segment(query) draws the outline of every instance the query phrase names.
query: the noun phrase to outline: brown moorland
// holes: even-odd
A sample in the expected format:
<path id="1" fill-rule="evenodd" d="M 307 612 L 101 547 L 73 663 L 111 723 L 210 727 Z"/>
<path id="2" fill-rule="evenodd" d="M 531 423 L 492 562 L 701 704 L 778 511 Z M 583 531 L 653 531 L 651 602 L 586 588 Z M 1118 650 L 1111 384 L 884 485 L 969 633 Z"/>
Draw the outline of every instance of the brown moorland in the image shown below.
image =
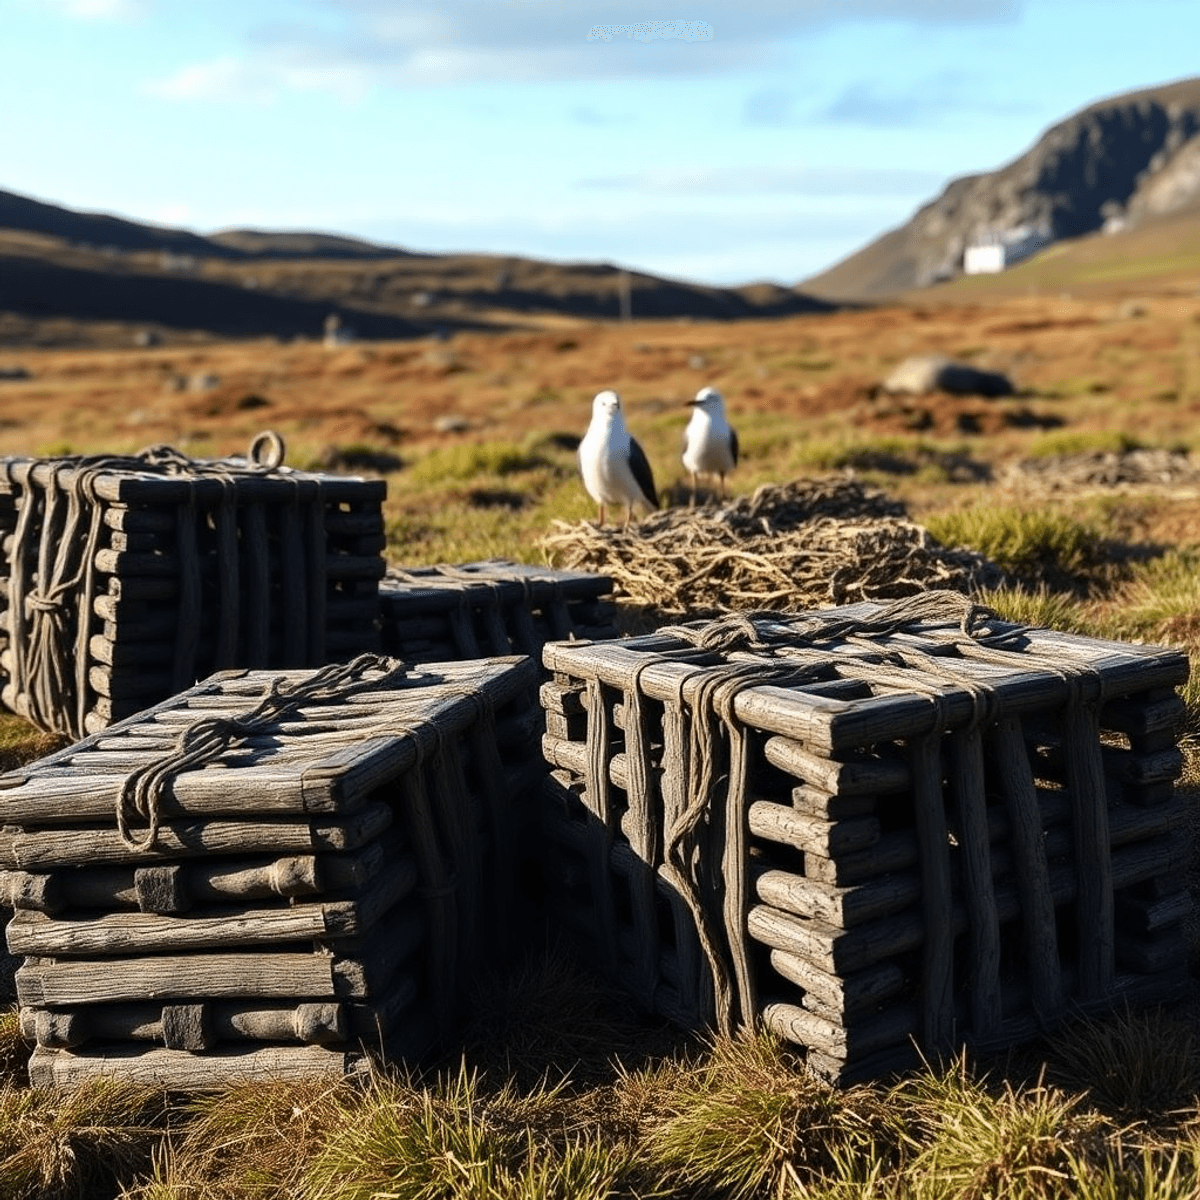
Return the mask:
<path id="1" fill-rule="evenodd" d="M 556 321 L 548 328 L 326 347 L 316 342 L 209 341 L 134 349 L 22 348 L 0 351 L 0 454 L 125 452 L 163 441 L 199 457 L 239 452 L 265 426 L 284 433 L 291 463 L 380 472 L 388 477 L 389 558 L 410 564 L 502 554 L 537 561 L 552 519 L 595 519 L 572 460 L 596 390 L 616 386 L 666 493 L 686 503 L 678 452 L 687 399 L 706 383 L 722 388 L 744 449 L 733 490 L 851 467 L 901 500 L 940 537 L 1018 564 L 1049 552 L 1053 592 L 1011 589 L 987 597 L 1008 613 L 1050 625 L 1200 646 L 1200 482 L 1097 484 L 1066 469 L 1074 455 L 1145 448 L 1200 453 L 1200 302 L 1195 279 L 1115 294 L 985 296 L 941 288 L 887 307 L 739 323 Z M 807 1078 L 790 1053 L 762 1039 L 702 1048 L 630 1016 L 625 1001 L 554 961 L 482 993 L 477 1021 L 430 1076 L 380 1076 L 369 1089 L 238 1088 L 169 1108 L 160 1095 L 114 1089 L 64 1098 L 26 1088 L 14 1012 L 0 1022 L 0 1189 L 14 1196 L 368 1195 L 607 1196 L 1009 1196 L 1022 1200 L 1080 1195 L 1194 1197 L 1200 1188 L 1200 1063 L 1193 1000 L 1176 1011 L 1081 1024 L 1004 1062 L 956 1063 L 840 1095 Z M 885 396 L 877 384 L 903 357 L 933 352 L 1011 374 L 1018 392 L 1004 398 Z M 14 717 L 0 719 L 3 766 L 44 752 L 45 741 Z M 1197 755 L 1191 754 L 1184 786 L 1198 794 Z M 1050 469 L 1006 475 L 1022 459 Z"/>
<path id="2" fill-rule="evenodd" d="M 28 348 L 0 353 L 0 387 L 0 454 L 123 452 L 165 442 L 197 457 L 237 453 L 265 426 L 284 434 L 292 463 L 388 473 L 394 559 L 416 562 L 474 552 L 537 557 L 532 545 L 552 515 L 576 520 L 592 512 L 574 473 L 571 439 L 583 433 L 596 390 L 619 389 L 631 429 L 647 450 L 662 490 L 683 482 L 678 446 L 689 398 L 704 384 L 721 388 L 743 445 L 735 489 L 845 465 L 885 476 L 888 488 L 921 510 L 968 506 L 995 494 L 997 468 L 1024 456 L 1139 445 L 1196 449 L 1200 436 L 1200 296 L 1179 287 L 1138 296 L 960 298 L 954 288 L 925 294 L 921 302 L 761 321 L 585 323 L 555 320 L 553 328 L 326 347 L 318 342 L 234 341 L 121 350 Z M 905 356 L 932 352 L 1010 374 L 1018 390 L 1012 397 L 887 396 L 877 384 Z M 1106 503 L 1123 511 L 1140 538 L 1182 544 L 1200 540 L 1200 499 L 1184 488 L 1167 504 L 1132 494 Z"/>

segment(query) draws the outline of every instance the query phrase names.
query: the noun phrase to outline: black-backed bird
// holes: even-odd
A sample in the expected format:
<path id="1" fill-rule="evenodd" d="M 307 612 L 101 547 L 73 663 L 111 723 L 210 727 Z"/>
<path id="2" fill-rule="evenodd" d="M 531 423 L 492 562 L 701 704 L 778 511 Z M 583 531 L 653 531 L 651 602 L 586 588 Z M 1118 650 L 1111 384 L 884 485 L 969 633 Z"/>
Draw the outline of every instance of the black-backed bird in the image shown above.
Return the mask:
<path id="1" fill-rule="evenodd" d="M 736 433 L 726 419 L 723 397 L 715 388 L 704 387 L 689 404 L 694 409 L 684 433 L 682 457 L 683 466 L 691 475 L 693 504 L 696 496 L 698 475 L 702 473 L 718 476 L 722 497 L 725 491 L 725 477 L 736 466 L 738 459 L 738 441 Z"/>
<path id="2" fill-rule="evenodd" d="M 640 445 L 629 433 L 624 421 L 619 395 L 610 389 L 595 395 L 591 421 L 578 449 L 579 465 L 585 489 L 599 505 L 599 522 L 603 525 L 605 505 L 625 504 L 627 510 L 626 525 L 631 518 L 634 504 L 641 503 L 654 511 L 658 506 L 658 497 L 649 463 Z"/>

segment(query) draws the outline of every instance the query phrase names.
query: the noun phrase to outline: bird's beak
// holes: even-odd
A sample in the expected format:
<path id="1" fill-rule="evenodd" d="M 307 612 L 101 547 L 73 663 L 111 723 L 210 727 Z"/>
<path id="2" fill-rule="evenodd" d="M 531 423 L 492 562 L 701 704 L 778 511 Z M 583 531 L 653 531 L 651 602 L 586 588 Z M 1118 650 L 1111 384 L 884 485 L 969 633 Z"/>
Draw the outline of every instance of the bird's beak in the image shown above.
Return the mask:
<path id="1" fill-rule="evenodd" d="M 697 399 L 692 399 L 685 402 L 685 407 L 692 407 L 696 406 L 700 403 Z"/>

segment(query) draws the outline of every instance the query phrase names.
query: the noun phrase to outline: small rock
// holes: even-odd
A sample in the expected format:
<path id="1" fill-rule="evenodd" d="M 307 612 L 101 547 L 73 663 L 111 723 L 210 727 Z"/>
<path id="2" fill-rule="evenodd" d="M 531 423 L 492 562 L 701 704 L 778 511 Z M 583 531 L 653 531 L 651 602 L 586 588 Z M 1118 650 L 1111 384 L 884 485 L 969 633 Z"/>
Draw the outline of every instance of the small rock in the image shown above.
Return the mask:
<path id="1" fill-rule="evenodd" d="M 322 469 L 331 471 L 344 470 L 356 471 L 363 470 L 384 474 L 399 470 L 403 465 L 402 459 L 390 452 L 360 445 L 347 447 L 327 446 L 320 455 L 319 464 Z"/>
<path id="2" fill-rule="evenodd" d="M 522 493 L 506 489 L 471 489 L 467 496 L 467 502 L 471 507 L 482 508 L 503 508 L 516 511 L 526 506 L 529 499 Z"/>
<path id="3" fill-rule="evenodd" d="M 921 395 L 936 391 L 960 395 L 978 395 L 993 397 L 1013 394 L 1015 389 L 1010 379 L 1002 373 L 981 370 L 967 364 L 936 356 L 914 356 L 903 361 L 883 380 L 882 387 L 885 392 Z"/>
<path id="4" fill-rule="evenodd" d="M 434 428 L 437 433 L 459 433 L 467 431 L 471 428 L 471 422 L 465 416 L 454 414 L 447 414 L 435 419 Z"/>
<path id="5" fill-rule="evenodd" d="M 204 392 L 214 390 L 221 385 L 221 376 L 211 372 L 195 372 L 188 379 L 188 389 L 193 392 Z"/>
<path id="6" fill-rule="evenodd" d="M 436 347 L 428 351 L 426 355 L 426 362 L 448 374 L 467 370 L 467 365 L 455 350 L 445 347 Z"/>
<path id="7" fill-rule="evenodd" d="M 158 345 L 160 341 L 159 335 L 155 331 L 147 329 L 136 330 L 132 337 L 133 345 L 138 348 L 146 348 Z"/>
<path id="8" fill-rule="evenodd" d="M 1126 300 L 1119 305 L 1116 312 L 1116 317 L 1121 320 L 1141 318 L 1147 315 L 1147 308 L 1143 303 L 1132 300 Z"/>
<path id="9" fill-rule="evenodd" d="M 689 356 L 688 361 L 688 367 L 695 370 L 702 370 L 708 365 L 706 357 L 702 354 L 697 353 Z"/>
<path id="10" fill-rule="evenodd" d="M 577 433 L 556 431 L 547 434 L 539 438 L 532 448 L 535 452 L 545 450 L 556 450 L 573 452 L 577 451 L 582 439 Z"/>

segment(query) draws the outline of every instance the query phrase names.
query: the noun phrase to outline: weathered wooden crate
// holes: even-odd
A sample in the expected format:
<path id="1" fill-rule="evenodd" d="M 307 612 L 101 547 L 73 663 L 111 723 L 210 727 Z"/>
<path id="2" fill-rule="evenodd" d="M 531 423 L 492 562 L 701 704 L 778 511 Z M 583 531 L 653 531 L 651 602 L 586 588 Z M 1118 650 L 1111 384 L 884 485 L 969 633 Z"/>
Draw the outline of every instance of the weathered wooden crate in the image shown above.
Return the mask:
<path id="1" fill-rule="evenodd" d="M 536 827 L 535 795 L 546 767 L 538 752 L 537 665 L 522 657 L 406 668 L 392 660 L 368 656 L 317 672 L 225 672 L 148 711 L 0 779 L 0 894 L 15 910 L 7 932 L 9 952 L 26 957 L 16 977 L 23 1031 L 37 1044 L 29 1069 L 34 1083 L 69 1084 L 102 1073 L 187 1087 L 247 1077 L 291 1077 L 344 1073 L 373 1049 L 392 1056 L 417 1053 L 453 1028 L 470 983 L 513 943 L 517 914 L 516 849 Z M 197 746 L 198 760 L 179 757 Z"/>
<path id="2" fill-rule="evenodd" d="M 549 904 L 603 966 L 653 1009 L 688 1025 L 760 1023 L 807 1050 L 811 1069 L 838 1082 L 871 1076 L 966 1043 L 986 1050 L 1012 1045 L 1074 1012 L 1169 999 L 1184 985 L 1187 957 L 1180 922 L 1187 912 L 1185 806 L 1173 789 L 1182 761 L 1174 733 L 1183 708 L 1174 688 L 1188 677 L 1188 659 L 1174 650 L 1101 641 L 989 621 L 964 634 L 953 599 L 935 594 L 885 607 L 865 604 L 799 617 L 735 619 L 600 645 L 553 643 L 545 651 L 546 758 L 555 767 L 545 801 Z"/>
<path id="3" fill-rule="evenodd" d="M 78 737 L 133 714 L 219 669 L 317 666 L 377 649 L 378 580 L 384 571 L 382 510 L 385 482 L 308 473 L 280 466 L 281 449 L 263 465 L 251 456 L 200 462 L 160 448 L 129 458 L 0 459 L 0 700 L 41 727 Z"/>
<path id="4" fill-rule="evenodd" d="M 528 654 L 539 658 L 546 641 L 575 637 L 597 640 L 616 636 L 611 578 L 588 573 L 533 566 L 502 560 L 487 560 L 463 564 L 407 568 L 391 567 L 380 584 L 381 636 L 383 651 L 410 662 L 445 661 L 476 658 L 484 654 Z"/>

